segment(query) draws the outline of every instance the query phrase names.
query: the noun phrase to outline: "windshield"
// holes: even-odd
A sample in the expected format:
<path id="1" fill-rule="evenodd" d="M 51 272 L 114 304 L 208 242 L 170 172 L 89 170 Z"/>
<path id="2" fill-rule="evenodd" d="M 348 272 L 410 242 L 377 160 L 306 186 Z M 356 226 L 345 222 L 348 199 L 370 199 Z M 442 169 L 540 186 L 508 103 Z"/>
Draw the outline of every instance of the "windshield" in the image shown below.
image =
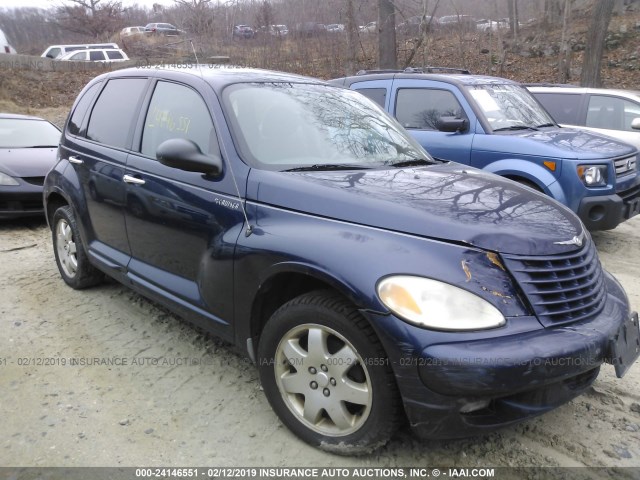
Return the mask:
<path id="1" fill-rule="evenodd" d="M 518 85 L 500 84 L 502 85 L 483 85 L 469 86 L 468 90 L 476 101 L 493 131 L 524 129 L 535 129 L 545 126 L 555 126 L 554 121 L 526 89 Z"/>
<path id="2" fill-rule="evenodd" d="M 412 161 L 433 162 L 430 156 L 412 139 L 406 134 L 397 122 L 382 111 L 376 104 L 354 91 L 322 85 L 287 83 L 248 83 L 229 86 L 224 93 L 224 101 L 239 151 L 246 162 L 258 168 L 273 170 L 289 170 L 293 168 L 352 166 L 356 168 L 370 168 Z"/>
<path id="3" fill-rule="evenodd" d="M 60 139 L 61 134 L 59 130 L 49 122 L 43 120 L 2 118 L 0 121 L 0 148 L 22 148 L 45 147 L 57 147 Z"/>

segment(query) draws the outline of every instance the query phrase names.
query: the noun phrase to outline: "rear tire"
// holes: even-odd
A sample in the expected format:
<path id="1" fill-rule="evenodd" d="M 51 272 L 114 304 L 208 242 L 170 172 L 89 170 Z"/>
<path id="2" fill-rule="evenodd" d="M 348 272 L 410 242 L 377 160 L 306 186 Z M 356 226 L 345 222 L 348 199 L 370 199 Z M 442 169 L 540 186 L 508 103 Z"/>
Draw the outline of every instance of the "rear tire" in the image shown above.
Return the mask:
<path id="1" fill-rule="evenodd" d="M 63 279 L 68 285 L 75 289 L 83 289 L 100 283 L 104 278 L 104 274 L 90 264 L 82 241 L 73 210 L 70 206 L 62 206 L 57 209 L 53 216 L 53 226 L 52 235 L 55 257 L 58 268 Z"/>
<path id="2" fill-rule="evenodd" d="M 338 454 L 349 455 L 368 453 L 386 444 L 399 425 L 402 412 L 401 403 L 394 376 L 383 348 L 372 328 L 354 307 L 342 297 L 330 291 L 316 291 L 296 297 L 276 311 L 265 326 L 261 336 L 258 349 L 260 378 L 270 404 L 283 423 L 304 441 L 323 450 Z"/>

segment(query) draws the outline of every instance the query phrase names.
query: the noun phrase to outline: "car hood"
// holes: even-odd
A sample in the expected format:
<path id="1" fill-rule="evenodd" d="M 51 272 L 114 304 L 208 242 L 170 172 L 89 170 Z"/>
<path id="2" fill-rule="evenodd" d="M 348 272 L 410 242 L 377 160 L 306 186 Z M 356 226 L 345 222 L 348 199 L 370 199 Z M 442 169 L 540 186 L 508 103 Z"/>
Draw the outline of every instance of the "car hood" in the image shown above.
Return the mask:
<path id="1" fill-rule="evenodd" d="M 16 177 L 44 177 L 47 173 L 56 163 L 57 147 L 53 148 L 22 148 L 0 149 L 0 170 L 9 175 Z"/>
<path id="2" fill-rule="evenodd" d="M 573 159 L 605 159 L 632 154 L 636 151 L 636 148 L 628 144 L 605 135 L 574 128 L 555 128 L 536 131 L 522 131 L 515 134 L 520 138 L 528 140 L 532 143 L 530 151 L 535 152 L 539 155 L 543 155 Z"/>
<path id="3" fill-rule="evenodd" d="M 562 253 L 576 249 L 576 245 L 558 245 L 553 242 L 566 242 L 583 234 L 582 223 L 570 210 L 548 197 L 501 177 L 453 163 L 416 168 L 305 172 L 275 172 L 253 169 L 250 174 L 247 194 L 248 198 L 266 204 L 332 219 L 457 243 L 462 243 L 501 253 L 524 255 L 544 255 Z"/>

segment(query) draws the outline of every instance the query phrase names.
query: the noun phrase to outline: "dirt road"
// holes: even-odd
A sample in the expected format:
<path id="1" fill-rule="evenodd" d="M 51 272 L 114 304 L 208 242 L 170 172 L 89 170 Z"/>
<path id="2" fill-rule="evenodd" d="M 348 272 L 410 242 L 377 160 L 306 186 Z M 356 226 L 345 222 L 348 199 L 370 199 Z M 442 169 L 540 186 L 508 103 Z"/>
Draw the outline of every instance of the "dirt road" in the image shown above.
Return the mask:
<path id="1" fill-rule="evenodd" d="M 44 221 L 32 220 L 0 223 L 0 416 L 3 434 L 0 438 L 0 466 L 133 466 L 148 465 L 285 466 L 310 465 L 329 466 L 583 466 L 640 466 L 640 365 L 634 366 L 623 380 L 616 379 L 612 367 L 606 365 L 592 390 L 564 407 L 535 420 L 481 438 L 447 442 L 421 442 L 404 430 L 386 447 L 366 458 L 344 458 L 326 454 L 305 445 L 280 424 L 261 391 L 255 367 L 221 342 L 205 336 L 143 298 L 114 282 L 81 292 L 66 288 L 55 267 L 49 231 Z M 623 283 L 635 308 L 640 308 L 640 217 L 612 231 L 594 235 L 604 264 Z"/>

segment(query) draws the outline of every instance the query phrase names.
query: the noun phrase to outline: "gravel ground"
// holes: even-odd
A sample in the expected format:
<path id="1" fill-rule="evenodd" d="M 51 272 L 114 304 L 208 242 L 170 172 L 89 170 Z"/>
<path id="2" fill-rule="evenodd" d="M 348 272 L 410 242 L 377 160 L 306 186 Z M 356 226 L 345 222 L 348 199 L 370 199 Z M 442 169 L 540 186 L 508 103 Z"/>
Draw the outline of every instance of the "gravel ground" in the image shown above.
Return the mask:
<path id="1" fill-rule="evenodd" d="M 84 291 L 73 291 L 62 282 L 55 265 L 49 230 L 42 219 L 0 222 L 0 377 L 0 466 L 150 466 L 154 465 L 279 466 L 313 465 L 324 466 L 640 466 L 640 364 L 631 369 L 623 380 L 616 379 L 612 366 L 605 366 L 590 392 L 540 418 L 480 438 L 443 442 L 422 442 L 403 430 L 386 447 L 367 457 L 346 458 L 324 453 L 302 443 L 280 424 L 261 391 L 256 369 L 227 345 L 201 333 L 154 304 L 118 284 L 109 283 Z M 594 234 L 604 265 L 624 284 L 634 308 L 640 308 L 640 217 L 613 230 Z M 119 365 L 91 364 L 93 358 L 117 360 Z M 85 364 L 70 365 L 70 358 L 85 359 Z M 166 364 L 151 362 L 164 357 Z"/>

